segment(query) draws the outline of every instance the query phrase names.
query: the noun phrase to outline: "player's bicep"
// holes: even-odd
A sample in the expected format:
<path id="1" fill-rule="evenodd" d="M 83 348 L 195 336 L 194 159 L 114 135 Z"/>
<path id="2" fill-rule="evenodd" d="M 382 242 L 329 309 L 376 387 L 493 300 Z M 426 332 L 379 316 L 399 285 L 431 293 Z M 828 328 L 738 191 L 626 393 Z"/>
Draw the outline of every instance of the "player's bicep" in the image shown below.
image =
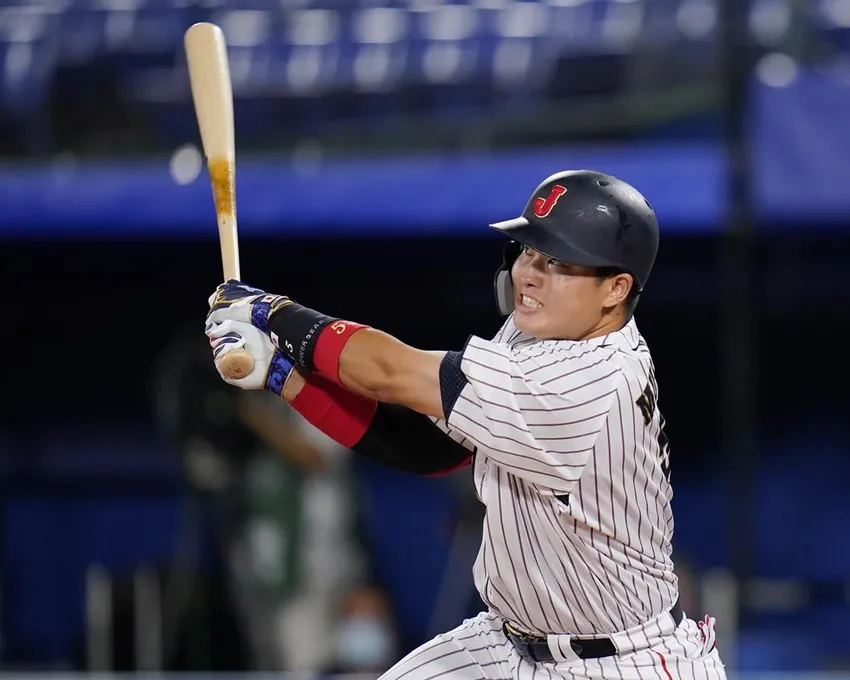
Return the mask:
<path id="1" fill-rule="evenodd" d="M 513 474 L 549 488 L 569 491 L 581 476 L 612 403 L 617 372 L 601 355 L 596 363 L 552 354 L 543 359 L 518 356 L 509 348 L 473 338 L 464 353 L 462 368 L 466 383 L 453 406 L 447 422 L 451 427 L 485 449 L 486 455 Z"/>

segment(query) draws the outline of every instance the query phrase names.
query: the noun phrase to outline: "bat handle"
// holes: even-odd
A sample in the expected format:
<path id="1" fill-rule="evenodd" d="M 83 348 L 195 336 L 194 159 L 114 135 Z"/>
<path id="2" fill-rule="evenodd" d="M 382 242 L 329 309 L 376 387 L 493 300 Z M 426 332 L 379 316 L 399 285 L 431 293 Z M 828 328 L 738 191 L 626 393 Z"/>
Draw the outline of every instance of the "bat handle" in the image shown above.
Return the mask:
<path id="1" fill-rule="evenodd" d="M 224 280 L 240 279 L 239 255 L 236 218 L 233 201 L 233 190 L 232 183 L 233 163 L 210 164 L 217 210 Z M 219 364 L 222 373 L 227 377 L 233 379 L 240 379 L 250 374 L 254 367 L 253 356 L 243 348 L 226 353 Z"/>
<path id="2" fill-rule="evenodd" d="M 254 365 L 254 360 L 251 354 L 247 351 L 243 349 L 238 349 L 226 353 L 221 359 L 219 363 L 220 369 L 225 376 L 232 379 L 238 379 L 243 378 L 252 372 Z"/>

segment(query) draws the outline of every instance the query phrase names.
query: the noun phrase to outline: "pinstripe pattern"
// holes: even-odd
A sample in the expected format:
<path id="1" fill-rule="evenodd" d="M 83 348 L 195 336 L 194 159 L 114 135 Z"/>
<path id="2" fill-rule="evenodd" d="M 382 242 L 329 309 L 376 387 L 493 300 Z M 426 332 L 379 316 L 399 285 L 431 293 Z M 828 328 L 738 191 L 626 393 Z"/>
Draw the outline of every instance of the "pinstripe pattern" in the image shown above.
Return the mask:
<path id="1" fill-rule="evenodd" d="M 473 336 L 465 349 L 461 367 L 468 381 L 446 423 L 436 424 L 476 452 L 474 470 L 476 492 L 487 508 L 482 544 L 473 572 L 478 592 L 491 611 L 530 633 L 593 635 L 629 630 L 634 645 L 656 636 L 658 632 L 643 629 L 675 603 L 678 585 L 671 558 L 673 520 L 670 508 L 672 493 L 667 474 L 667 453 L 651 355 L 633 320 L 618 332 L 587 341 L 539 341 L 519 333 L 510 319 L 491 342 Z"/>
<path id="2" fill-rule="evenodd" d="M 502 631 L 502 619 L 491 613 L 482 613 L 449 632 L 442 634 L 409 654 L 381 676 L 381 680 L 433 680 L 444 677 L 462 680 L 558 680 L 564 678 L 580 678 L 628 680 L 726 680 L 725 670 L 716 650 L 705 650 L 696 622 L 686 619 L 677 628 L 660 637 L 646 640 L 649 644 L 633 652 L 599 659 L 581 660 L 570 654 L 567 636 L 550 636 L 549 647 L 560 661 L 552 663 L 536 663 L 522 658 Z"/>
<path id="3" fill-rule="evenodd" d="M 413 651 L 382 676 L 382 680 L 433 680 L 444 676 L 466 680 L 551 680 L 586 678 L 628 680 L 726 680 L 717 650 L 710 649 L 696 622 L 686 618 L 677 628 L 668 611 L 678 595 L 671 557 L 672 519 L 666 445 L 650 353 L 633 322 L 617 333 L 586 342 L 538 341 L 520 334 L 509 319 L 492 343 L 472 337 L 464 353 L 462 368 L 469 381 L 447 422 L 435 421 L 437 426 L 475 453 L 474 482 L 479 499 L 487 506 L 481 548 L 473 570 L 475 583 L 489 610 Z M 538 663 L 522 658 L 502 630 L 504 621 L 546 637 L 556 663 Z M 571 650 L 570 635 L 608 634 L 619 654 L 601 659 L 581 660 Z"/>

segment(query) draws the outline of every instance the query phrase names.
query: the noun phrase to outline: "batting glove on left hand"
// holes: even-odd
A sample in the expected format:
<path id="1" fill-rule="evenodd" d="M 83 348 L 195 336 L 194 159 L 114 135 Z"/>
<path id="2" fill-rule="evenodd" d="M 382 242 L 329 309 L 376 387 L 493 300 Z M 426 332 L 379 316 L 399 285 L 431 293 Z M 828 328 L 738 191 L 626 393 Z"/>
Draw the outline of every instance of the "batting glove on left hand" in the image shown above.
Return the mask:
<path id="1" fill-rule="evenodd" d="M 295 366 L 281 351 L 276 348 L 267 335 L 248 323 L 230 320 L 220 323 L 208 322 L 205 331 L 212 347 L 215 366 L 224 381 L 245 390 L 268 390 L 281 397 L 287 379 Z M 248 375 L 238 379 L 229 378 L 222 372 L 221 361 L 226 354 L 237 349 L 246 349 L 254 359 L 254 368 Z"/>
<path id="2" fill-rule="evenodd" d="M 261 289 L 252 287 L 236 280 L 230 280 L 219 285 L 209 299 L 210 310 L 206 319 L 207 324 L 213 323 L 217 324 L 228 320 L 250 324 L 264 333 L 268 334 L 268 322 L 271 314 L 292 302 L 288 297 L 266 293 Z"/>

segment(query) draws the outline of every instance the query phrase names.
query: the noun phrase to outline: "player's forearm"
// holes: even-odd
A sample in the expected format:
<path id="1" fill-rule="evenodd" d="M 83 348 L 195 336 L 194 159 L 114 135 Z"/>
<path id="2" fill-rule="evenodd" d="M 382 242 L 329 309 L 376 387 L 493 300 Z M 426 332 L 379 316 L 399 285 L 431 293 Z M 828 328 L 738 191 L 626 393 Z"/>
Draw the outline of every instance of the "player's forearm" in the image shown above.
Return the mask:
<path id="1" fill-rule="evenodd" d="M 378 401 L 403 405 L 418 412 L 443 419 L 439 374 L 444 352 L 428 352 L 414 348 L 383 332 L 369 328 L 354 333 L 347 341 L 339 357 L 338 379 L 347 388 Z"/>
<path id="2" fill-rule="evenodd" d="M 401 361 L 392 361 L 388 355 L 377 354 L 371 346 L 376 343 L 367 341 L 365 335 L 370 334 L 385 335 L 370 329 L 364 329 L 349 341 L 341 354 L 338 372 L 338 382 L 364 396 L 378 401 L 395 402 L 404 396 L 399 394 L 409 382 L 415 382 L 415 376 L 410 380 L 405 380 L 397 369 Z M 284 399 L 290 403 L 297 399 L 307 381 L 300 369 L 294 369 L 287 379 L 282 395 Z M 361 344 L 367 345 L 366 353 L 359 346 Z M 392 345 L 404 345 L 395 341 Z M 354 342 L 354 349 L 348 348 Z"/>
<path id="3" fill-rule="evenodd" d="M 445 353 L 422 351 L 409 346 L 387 334 L 352 322 L 332 318 L 296 303 L 291 303 L 277 309 L 269 318 L 268 328 L 274 342 L 296 365 L 309 371 L 316 371 L 356 393 L 374 400 L 403 405 L 420 413 L 440 418 L 444 417 L 440 384 L 441 361 Z M 285 398 L 292 400 L 298 386 L 297 381 L 291 388 L 284 391 Z"/>
<path id="4" fill-rule="evenodd" d="M 445 352 L 426 352 L 412 348 L 384 333 L 371 329 L 363 329 L 352 336 L 346 344 L 340 356 L 337 380 L 343 385 L 361 395 L 377 401 L 400 404 L 426 415 L 443 418 L 439 379 L 440 364 Z M 307 383 L 304 376 L 297 368 L 288 376 L 282 396 L 289 404 L 295 401 Z"/>

